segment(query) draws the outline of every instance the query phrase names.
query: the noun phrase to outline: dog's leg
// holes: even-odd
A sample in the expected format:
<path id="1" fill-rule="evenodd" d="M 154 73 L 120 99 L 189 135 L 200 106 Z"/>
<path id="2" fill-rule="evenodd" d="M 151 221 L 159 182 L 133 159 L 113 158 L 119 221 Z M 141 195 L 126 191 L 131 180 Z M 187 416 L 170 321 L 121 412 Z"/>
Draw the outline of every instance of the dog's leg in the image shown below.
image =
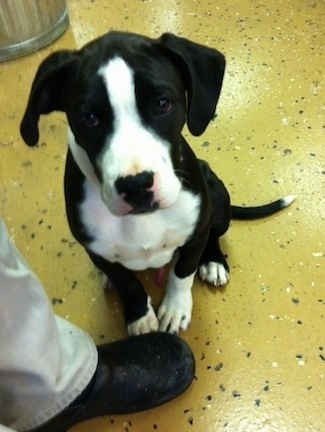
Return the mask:
<path id="1" fill-rule="evenodd" d="M 159 326 L 157 318 L 151 303 L 151 299 L 145 292 L 140 281 L 136 277 L 133 272 L 127 269 L 120 264 L 116 263 L 110 263 L 102 257 L 87 250 L 88 253 L 95 266 L 101 270 L 108 278 L 110 282 L 117 290 L 122 301 L 124 308 L 125 317 L 127 325 L 128 334 L 133 336 L 150 332 L 157 331 Z"/>
<path id="2" fill-rule="evenodd" d="M 206 281 L 215 286 L 220 286 L 224 285 L 228 282 L 229 278 L 229 268 L 225 257 L 221 250 L 219 242 L 219 236 L 216 228 L 212 227 L 210 228 L 209 237 L 205 249 L 200 260 L 199 273 L 200 276 L 203 281 Z"/>
<path id="3" fill-rule="evenodd" d="M 193 282 L 196 271 L 186 277 L 182 278 L 178 277 L 175 272 L 175 268 L 172 268 L 169 274 L 165 297 L 158 311 L 159 329 L 161 331 L 178 334 L 181 331 L 185 331 L 190 324 L 193 304 L 191 288 L 192 289 Z"/>
<path id="4" fill-rule="evenodd" d="M 216 175 L 211 169 L 207 163 L 203 161 L 199 161 L 201 171 L 207 183 L 212 202 L 212 207 L 209 236 L 202 255 L 200 259 L 199 274 L 202 280 L 206 281 L 215 286 L 225 285 L 229 279 L 229 268 L 225 257 L 220 248 L 219 239 L 228 229 L 231 217 L 230 197 L 228 192 L 222 181 Z"/>
<path id="5" fill-rule="evenodd" d="M 190 324 L 191 320 L 193 302 L 192 297 L 192 288 L 195 275 L 198 268 L 199 259 L 201 255 L 206 243 L 208 227 L 202 229 L 197 237 L 191 240 L 178 250 L 178 258 L 174 266 L 170 271 L 167 284 L 166 293 L 157 315 L 160 323 L 159 330 L 177 334 L 181 331 L 185 331 Z"/>

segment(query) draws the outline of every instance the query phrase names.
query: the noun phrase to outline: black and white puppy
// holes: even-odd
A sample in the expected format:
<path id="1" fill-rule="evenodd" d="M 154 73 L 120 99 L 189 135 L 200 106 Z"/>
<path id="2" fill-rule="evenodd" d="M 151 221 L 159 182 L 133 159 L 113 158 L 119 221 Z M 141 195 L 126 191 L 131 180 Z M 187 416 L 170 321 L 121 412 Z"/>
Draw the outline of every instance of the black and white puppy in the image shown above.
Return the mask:
<path id="1" fill-rule="evenodd" d="M 198 269 L 201 278 L 215 286 L 227 284 L 229 274 L 228 266 L 219 246 L 219 238 L 228 228 L 231 217 L 250 218 L 268 215 L 288 205 L 293 198 L 289 197 L 256 209 L 231 207 L 228 193 L 223 184 L 204 162 L 198 160 L 181 134 L 185 121 L 192 135 L 198 136 L 203 133 L 214 114 L 221 89 L 225 67 L 225 58 L 220 52 L 170 34 L 164 34 L 157 40 L 129 33 L 112 32 L 75 51 L 65 50 L 56 52 L 42 62 L 35 77 L 21 128 L 22 137 L 29 146 L 36 145 L 39 139 L 38 122 L 40 115 L 57 110 L 66 112 L 69 124 L 68 139 L 69 145 L 65 174 L 65 195 L 67 216 L 72 233 L 85 248 L 94 264 L 105 274 L 118 291 L 123 302 L 129 334 L 133 335 L 158 330 L 176 333 L 187 328 L 191 320 L 193 279 Z M 133 272 L 150 268 L 160 268 L 171 261 L 176 251 L 177 257 L 169 273 L 165 297 L 156 314 L 146 293 Z"/>

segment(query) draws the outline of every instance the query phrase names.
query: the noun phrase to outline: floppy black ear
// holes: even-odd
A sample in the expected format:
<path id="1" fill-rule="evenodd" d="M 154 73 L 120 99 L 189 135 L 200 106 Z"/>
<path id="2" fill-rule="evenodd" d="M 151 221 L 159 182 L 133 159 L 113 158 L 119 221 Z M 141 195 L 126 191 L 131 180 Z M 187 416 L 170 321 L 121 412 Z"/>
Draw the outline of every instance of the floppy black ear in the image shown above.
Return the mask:
<path id="1" fill-rule="evenodd" d="M 36 145 L 39 139 L 38 121 L 41 114 L 46 114 L 56 110 L 60 111 L 64 111 L 64 96 L 67 80 L 70 75 L 72 69 L 76 63 L 76 54 L 72 51 L 65 50 L 56 52 L 45 59 L 40 65 L 34 79 L 29 97 L 28 103 L 20 126 L 20 133 L 26 144 L 30 146 Z"/>
<path id="2" fill-rule="evenodd" d="M 164 33 L 156 42 L 163 48 L 166 55 L 174 62 L 181 72 L 187 88 L 188 96 L 188 101 L 187 124 L 190 131 L 193 135 L 197 136 L 203 133 L 215 113 L 216 105 L 220 95 L 225 68 L 225 58 L 223 54 L 218 51 L 176 36 L 169 33 Z"/>

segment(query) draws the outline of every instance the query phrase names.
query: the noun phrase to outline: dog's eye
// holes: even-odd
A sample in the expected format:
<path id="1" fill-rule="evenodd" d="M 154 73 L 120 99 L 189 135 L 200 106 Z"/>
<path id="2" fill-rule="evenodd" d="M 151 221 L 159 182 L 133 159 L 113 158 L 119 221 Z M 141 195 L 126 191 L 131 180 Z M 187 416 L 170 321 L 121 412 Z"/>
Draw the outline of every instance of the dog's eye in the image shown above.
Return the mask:
<path id="1" fill-rule="evenodd" d="M 155 106 L 155 112 L 159 114 L 160 113 L 166 113 L 170 111 L 173 105 L 171 101 L 167 99 L 161 98 L 157 100 Z"/>
<path id="2" fill-rule="evenodd" d="M 97 116 L 92 113 L 84 113 L 80 118 L 86 127 L 93 128 L 98 126 L 99 124 L 99 120 Z"/>

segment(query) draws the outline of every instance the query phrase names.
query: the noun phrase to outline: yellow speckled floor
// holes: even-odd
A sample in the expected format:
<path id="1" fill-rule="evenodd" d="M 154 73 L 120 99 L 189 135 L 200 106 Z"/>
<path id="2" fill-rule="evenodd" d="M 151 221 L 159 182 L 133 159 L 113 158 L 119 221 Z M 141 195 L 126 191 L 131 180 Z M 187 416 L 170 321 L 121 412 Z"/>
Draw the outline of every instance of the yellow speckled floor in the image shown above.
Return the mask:
<path id="1" fill-rule="evenodd" d="M 103 293 L 101 279 L 82 249 L 71 236 L 65 218 L 62 185 L 66 146 L 66 121 L 64 115 L 56 114 L 41 119 L 41 147 L 32 149 L 25 146 L 19 134 L 19 125 L 36 68 L 42 59 L 55 49 L 77 47 L 110 29 L 123 29 L 157 37 L 161 32 L 170 31 L 219 49 L 226 54 L 227 68 L 217 118 L 200 138 L 187 137 L 199 156 L 207 159 L 228 185 L 234 203 L 258 204 L 289 194 L 298 196 L 293 205 L 276 216 L 258 222 L 234 222 L 222 242 L 231 267 L 231 281 L 225 289 L 208 289 L 197 280 L 194 289 L 194 308 L 191 328 L 181 336 L 192 346 L 197 362 L 197 379 L 189 390 L 178 399 L 152 411 L 126 416 L 111 416 L 93 420 L 73 428 L 74 432 L 122 432 L 175 431 L 230 432 L 275 431 L 286 432 L 325 431 L 325 202 L 325 81 L 325 0 L 231 0 L 222 2 L 209 0 L 124 0 L 69 0 L 68 4 L 71 26 L 55 43 L 39 52 L 17 60 L 0 64 L 0 211 L 15 242 L 46 287 L 56 313 L 67 318 L 90 333 L 98 343 L 125 337 L 125 332 L 119 301 L 113 292 Z M 152 275 L 150 271 L 142 276 L 157 304 L 163 293 L 153 285 Z"/>

